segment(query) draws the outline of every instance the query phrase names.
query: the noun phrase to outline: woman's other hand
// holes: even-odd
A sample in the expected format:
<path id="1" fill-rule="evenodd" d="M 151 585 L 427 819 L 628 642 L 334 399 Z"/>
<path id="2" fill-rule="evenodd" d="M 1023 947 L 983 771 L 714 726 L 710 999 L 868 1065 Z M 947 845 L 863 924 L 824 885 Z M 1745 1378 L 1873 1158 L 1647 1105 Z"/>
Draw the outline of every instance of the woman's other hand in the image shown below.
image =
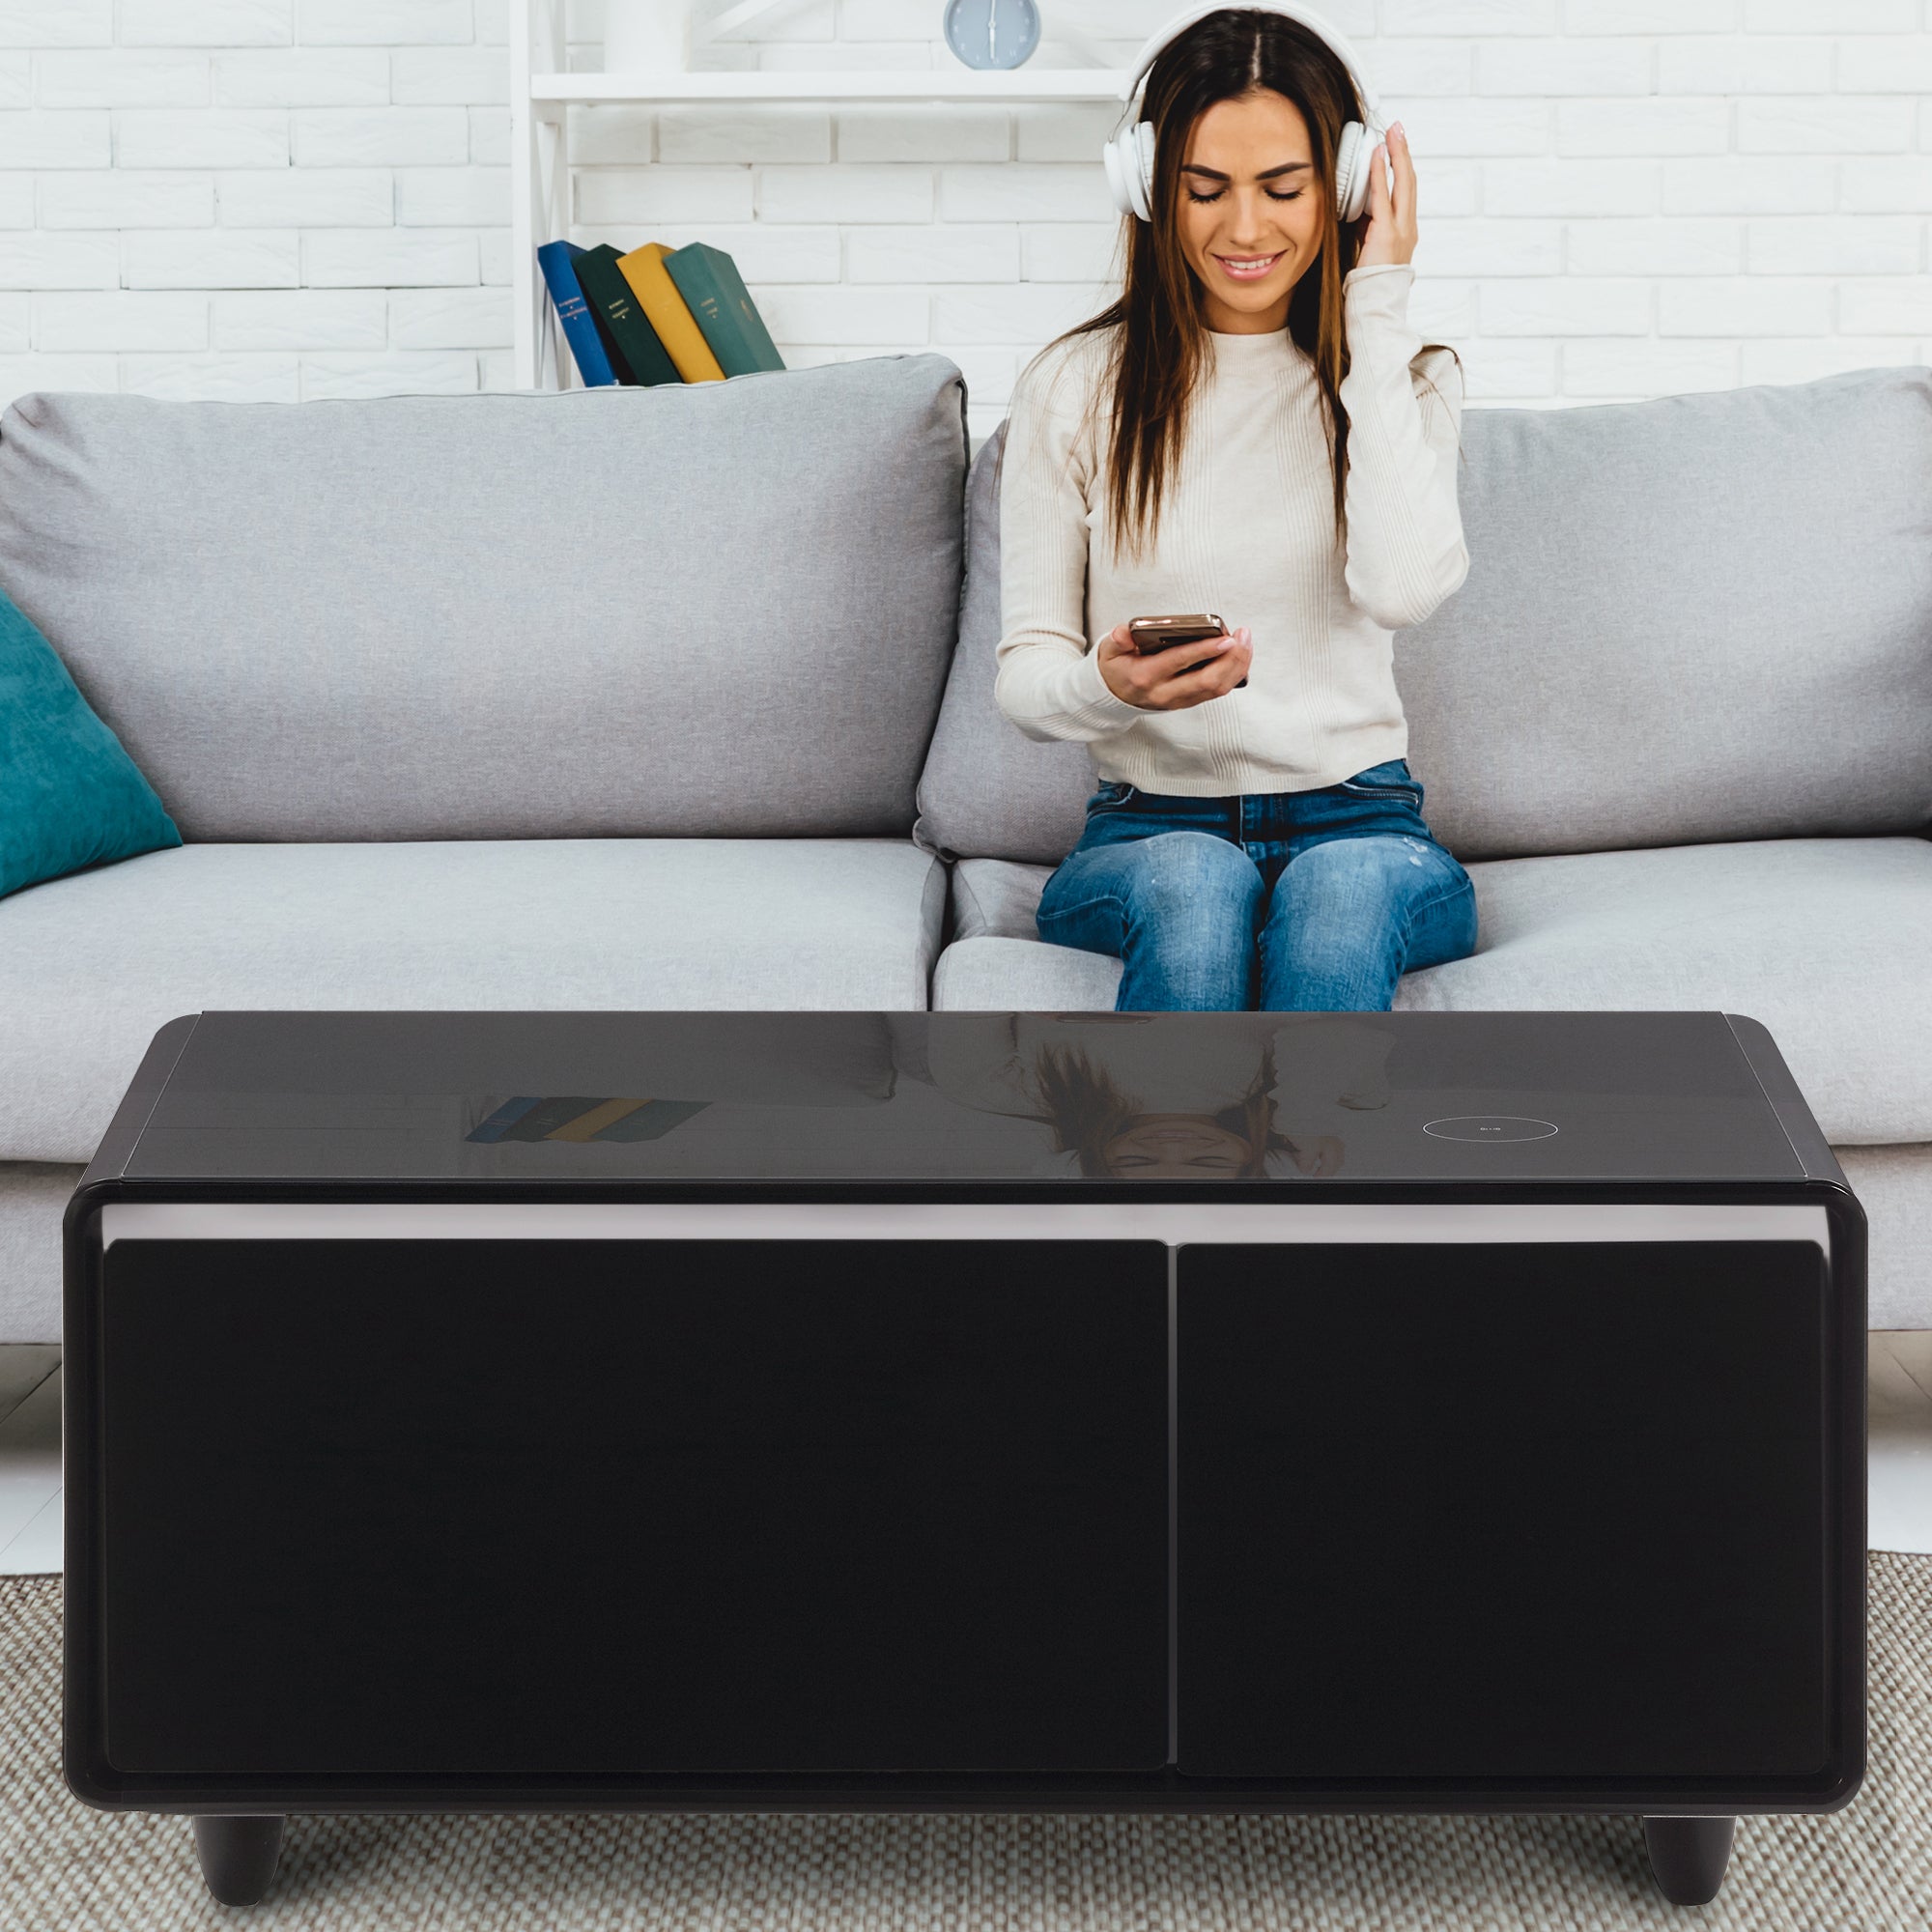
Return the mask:
<path id="1" fill-rule="evenodd" d="M 1143 656 L 1131 642 L 1126 624 L 1117 625 L 1095 647 L 1102 679 L 1113 694 L 1131 705 L 1154 711 L 1177 711 L 1206 702 L 1234 689 L 1248 674 L 1252 659 L 1252 642 L 1245 628 L 1220 638 Z"/>
<path id="2" fill-rule="evenodd" d="M 1386 143 L 1378 143 L 1371 160 L 1368 224 L 1353 266 L 1411 263 L 1417 240 L 1416 178 L 1403 125 L 1399 121 L 1390 125 Z M 1385 178 L 1384 156 L 1393 167 L 1393 189 Z"/>

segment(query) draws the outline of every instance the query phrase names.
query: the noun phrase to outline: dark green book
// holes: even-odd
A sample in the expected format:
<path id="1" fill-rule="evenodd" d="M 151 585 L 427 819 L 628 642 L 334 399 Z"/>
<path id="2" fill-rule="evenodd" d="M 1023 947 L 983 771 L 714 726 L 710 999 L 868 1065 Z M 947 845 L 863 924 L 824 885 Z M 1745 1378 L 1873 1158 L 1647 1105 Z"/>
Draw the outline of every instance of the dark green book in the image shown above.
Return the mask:
<path id="1" fill-rule="evenodd" d="M 641 308 L 631 286 L 618 265 L 620 251 L 611 244 L 602 244 L 576 256 L 573 265 L 588 304 L 604 325 L 640 386 L 682 383 L 682 378 Z"/>
<path id="2" fill-rule="evenodd" d="M 584 302 L 585 312 L 592 325 L 618 384 L 633 386 L 640 385 L 611 331 L 610 327 L 600 310 L 592 304 L 586 295 Z"/>
<path id="3" fill-rule="evenodd" d="M 781 371 L 785 366 L 728 253 L 703 243 L 692 243 L 664 255 L 664 264 L 727 378 L 761 371 Z"/>

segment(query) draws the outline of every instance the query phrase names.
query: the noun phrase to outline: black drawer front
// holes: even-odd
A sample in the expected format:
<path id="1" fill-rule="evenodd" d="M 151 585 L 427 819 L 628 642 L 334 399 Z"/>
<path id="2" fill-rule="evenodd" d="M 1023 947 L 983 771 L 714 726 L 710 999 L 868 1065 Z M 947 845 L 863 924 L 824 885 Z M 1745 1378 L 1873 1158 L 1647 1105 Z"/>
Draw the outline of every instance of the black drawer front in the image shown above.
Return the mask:
<path id="1" fill-rule="evenodd" d="M 1158 1768 L 1167 1758 L 1167 1250 L 1157 1242 L 117 1241 L 106 1253 L 100 1309 L 106 1757 L 122 1773 L 332 1774 Z"/>
<path id="2" fill-rule="evenodd" d="M 1180 1772 L 1290 1780 L 1804 1776 L 1825 1767 L 1832 1752 L 1828 1396 L 1834 1357 L 1822 1253 L 1804 1242 L 1188 1246 L 1178 1256 L 1178 1707 Z"/>

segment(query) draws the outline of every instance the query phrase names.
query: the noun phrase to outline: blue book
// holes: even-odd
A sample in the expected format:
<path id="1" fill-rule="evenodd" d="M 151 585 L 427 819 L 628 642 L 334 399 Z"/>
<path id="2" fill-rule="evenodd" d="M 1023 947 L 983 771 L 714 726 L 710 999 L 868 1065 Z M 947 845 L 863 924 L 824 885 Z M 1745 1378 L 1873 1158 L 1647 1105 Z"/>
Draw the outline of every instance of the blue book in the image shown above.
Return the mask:
<path id="1" fill-rule="evenodd" d="M 594 319 L 582 291 L 573 265 L 574 258 L 585 251 L 565 240 L 543 244 L 536 251 L 555 310 L 584 384 L 588 386 L 611 385 L 617 381 Z"/>

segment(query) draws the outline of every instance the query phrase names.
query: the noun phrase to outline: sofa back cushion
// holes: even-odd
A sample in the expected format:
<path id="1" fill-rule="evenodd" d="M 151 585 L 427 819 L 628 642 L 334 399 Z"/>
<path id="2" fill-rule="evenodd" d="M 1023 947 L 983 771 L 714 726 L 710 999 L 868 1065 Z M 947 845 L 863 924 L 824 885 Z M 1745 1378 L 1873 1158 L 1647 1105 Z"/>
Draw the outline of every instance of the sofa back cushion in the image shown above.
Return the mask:
<path id="1" fill-rule="evenodd" d="M 58 651 L 82 693 L 148 777 L 188 841 L 630 836 L 904 835 L 956 632 L 967 444 L 960 371 L 943 355 L 881 356 L 698 385 L 261 405 L 82 394 L 30 394 L 0 416 L 0 582 Z"/>
<path id="2" fill-rule="evenodd" d="M 1460 502 L 1472 563 L 1465 583 L 1422 625 L 1396 635 L 1395 668 L 1431 829 L 1463 860 L 1750 838 L 1910 833 L 1932 825 L 1932 368 L 1904 364 L 1814 380 L 1572 410 L 1472 409 L 1463 415 Z M 973 541 L 961 640 L 921 790 L 921 842 L 956 855 L 1058 863 L 1078 836 L 1091 781 L 1085 748 L 1027 741 L 992 706 L 992 652 L 999 639 L 997 513 L 988 439 L 969 482 Z"/>

